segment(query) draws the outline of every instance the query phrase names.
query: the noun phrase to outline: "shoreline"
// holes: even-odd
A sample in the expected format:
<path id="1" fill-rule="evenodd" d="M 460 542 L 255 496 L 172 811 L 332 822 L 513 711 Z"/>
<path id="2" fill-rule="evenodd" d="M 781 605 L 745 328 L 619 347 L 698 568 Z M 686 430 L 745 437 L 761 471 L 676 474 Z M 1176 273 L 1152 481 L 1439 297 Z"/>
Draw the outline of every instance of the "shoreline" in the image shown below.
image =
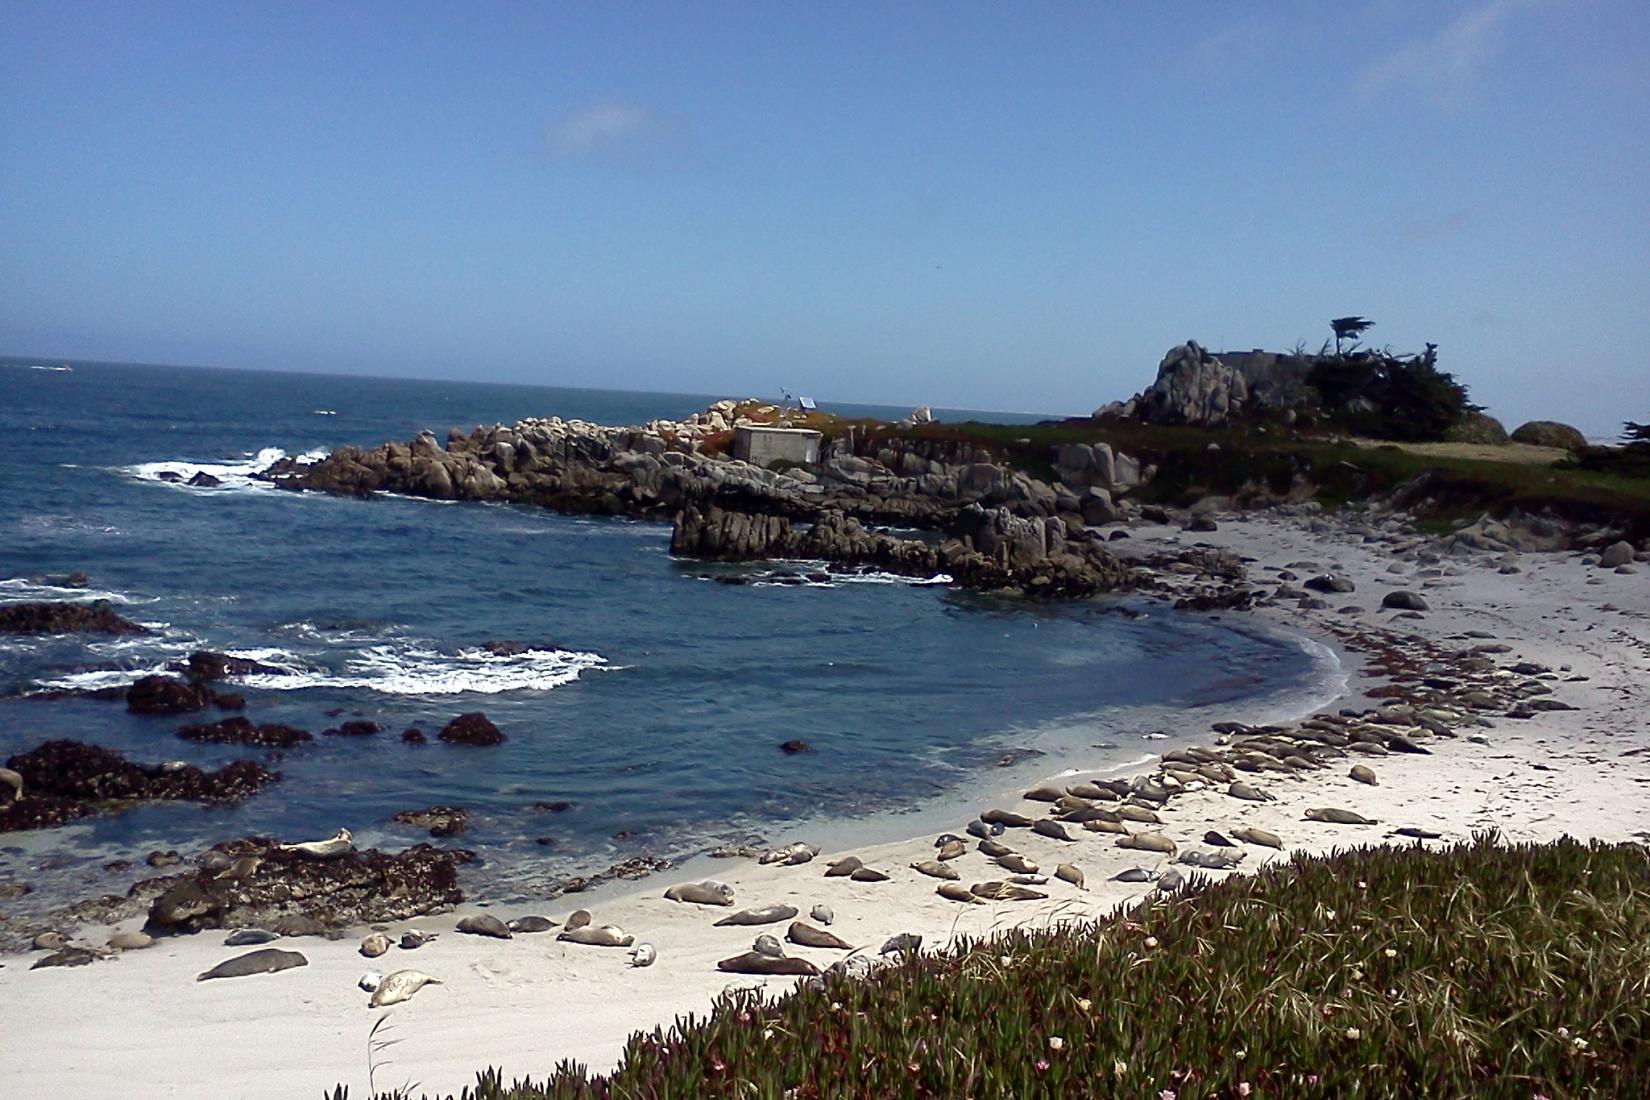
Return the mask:
<path id="1" fill-rule="evenodd" d="M 932 856 L 932 834 L 851 849 L 892 880 L 873 884 L 821 878 L 830 851 L 799 867 L 701 857 L 636 883 L 614 882 L 538 910 L 559 920 L 580 906 L 656 945 L 660 958 L 650 969 L 631 969 L 624 951 L 565 944 L 549 933 L 504 942 L 450 932 L 460 912 L 394 924 L 446 931 L 433 945 L 368 961 L 356 953 L 357 939 L 284 941 L 310 958 L 307 968 L 278 975 L 195 984 L 195 974 L 235 954 L 216 932 L 165 940 L 114 964 L 28 974 L 31 955 L 9 958 L 0 973 L 0 992 L 21 1022 L 12 1072 L 28 1094 L 123 1095 L 135 1079 L 175 1096 L 286 1095 L 343 1083 L 364 1090 L 365 1034 L 377 1018 L 354 983 L 363 970 L 418 967 L 445 982 L 392 1010 L 398 1076 L 378 1075 L 381 1088 L 418 1080 L 420 1090 L 458 1090 L 488 1065 L 502 1065 L 506 1076 L 541 1075 L 565 1057 L 608 1068 L 630 1033 L 708 1011 L 717 992 L 757 984 L 779 993 L 795 980 L 718 973 L 714 961 L 748 948 L 756 928 L 710 928 L 727 911 L 668 902 L 660 895 L 672 883 L 713 876 L 734 886 L 738 908 L 787 901 L 803 913 L 822 900 L 837 910 L 832 932 L 873 952 L 889 936 L 912 931 L 933 947 L 956 935 L 1105 913 L 1150 888 L 1109 881 L 1117 869 L 1162 858 L 1115 848 L 1104 832 L 1064 843 L 1014 830 L 1003 839 L 1047 867 L 1067 858 L 1087 872 L 1087 891 L 1051 880 L 1046 902 L 962 906 L 934 895 L 935 883 L 905 866 Z M 1318 639 L 1338 653 L 1346 676 L 1346 693 L 1312 712 L 1362 706 L 1385 681 L 1344 634 L 1392 629 L 1462 653 L 1483 642 L 1511 645 L 1497 666 L 1528 660 L 1555 669 L 1554 694 L 1579 710 L 1551 711 L 1428 742 L 1433 762 L 1389 755 L 1367 759 L 1382 785 L 1370 788 L 1347 779 L 1345 763 L 1301 780 L 1261 777 L 1278 801 L 1248 804 L 1208 789 L 1179 795 L 1164 809 L 1164 833 L 1192 848 L 1204 830 L 1255 824 L 1283 836 L 1286 853 L 1248 847 L 1241 871 L 1293 852 L 1383 841 L 1390 825 L 1422 825 L 1455 840 L 1492 826 L 1512 840 L 1573 836 L 1627 841 L 1650 815 L 1650 733 L 1639 719 L 1650 679 L 1650 603 L 1643 580 L 1583 567 L 1574 553 L 1525 554 L 1520 574 L 1499 573 L 1492 557 L 1446 559 L 1437 569 L 1411 561 L 1397 574 L 1383 544 L 1358 541 L 1336 520 L 1329 530 L 1271 514 L 1220 518 L 1218 532 L 1193 534 L 1163 527 L 1135 527 L 1126 554 L 1202 542 L 1252 557 L 1251 582 L 1292 561 L 1313 560 L 1353 579 L 1356 589 L 1333 600 L 1365 608 L 1356 614 L 1274 607 L 1248 612 L 1284 629 Z M 1414 621 L 1377 610 L 1386 587 L 1422 592 L 1433 608 Z M 1341 805 L 1379 819 L 1378 827 L 1338 826 L 1300 820 L 1312 805 Z M 954 864 L 967 881 L 1007 876 L 972 850 Z M 174 1011 L 132 1022 L 124 1007 L 162 997 Z M 1019 801 L 1017 786 L 988 803 L 1038 817 L 1045 807 Z M 223 1052 L 209 1081 L 195 1076 L 200 1047 Z M 791 948 L 823 967 L 841 953 Z M 775 842 L 819 839 L 793 829 Z M 1067 783 L 1092 771 L 1046 775 Z M 1190 743 L 1214 743 L 1213 735 L 1187 733 Z M 483 909 L 511 917 L 528 906 Z"/>

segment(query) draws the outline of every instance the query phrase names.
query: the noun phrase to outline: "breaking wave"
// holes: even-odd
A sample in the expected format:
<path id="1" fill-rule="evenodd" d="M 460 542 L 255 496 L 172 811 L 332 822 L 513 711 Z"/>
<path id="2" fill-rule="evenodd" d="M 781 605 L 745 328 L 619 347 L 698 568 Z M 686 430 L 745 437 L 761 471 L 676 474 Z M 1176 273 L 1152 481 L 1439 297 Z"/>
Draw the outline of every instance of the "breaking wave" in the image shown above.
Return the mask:
<path id="1" fill-rule="evenodd" d="M 226 490 L 266 490 L 274 487 L 269 483 L 254 477 L 288 455 L 279 447 L 267 447 L 238 461 L 203 462 L 187 459 L 162 460 L 114 468 L 115 472 L 139 481 L 161 484 L 184 490 L 219 492 Z M 298 461 L 308 463 L 322 460 L 329 452 L 323 449 L 314 449 L 298 456 Z M 202 474 L 217 480 L 219 485 L 193 486 L 187 482 Z"/>

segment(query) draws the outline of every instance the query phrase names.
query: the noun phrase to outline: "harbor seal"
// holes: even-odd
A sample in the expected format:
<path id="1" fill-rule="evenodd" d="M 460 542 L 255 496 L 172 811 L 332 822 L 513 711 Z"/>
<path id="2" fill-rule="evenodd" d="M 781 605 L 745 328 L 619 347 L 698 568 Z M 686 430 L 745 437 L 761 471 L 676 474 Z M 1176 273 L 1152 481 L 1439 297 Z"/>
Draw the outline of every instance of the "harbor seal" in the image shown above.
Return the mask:
<path id="1" fill-rule="evenodd" d="M 1155 881 L 1157 876 L 1145 869 L 1136 867 L 1123 870 L 1112 877 L 1112 881 L 1131 883 L 1143 883 Z"/>
<path id="2" fill-rule="evenodd" d="M 1044 818 L 1036 821 L 1031 829 L 1035 834 L 1063 841 L 1072 842 L 1076 839 L 1069 835 L 1060 823 L 1051 819 Z"/>
<path id="3" fill-rule="evenodd" d="M 631 947 L 635 941 L 634 936 L 615 926 L 609 925 L 597 926 L 587 925 L 576 928 L 566 929 L 556 938 L 583 945 L 611 947 Z"/>
<path id="4" fill-rule="evenodd" d="M 252 878 L 259 867 L 264 861 L 262 857 L 253 855 L 238 858 L 215 875 L 216 880 L 244 881 Z"/>
<path id="5" fill-rule="evenodd" d="M 969 889 L 977 897 L 992 901 L 1018 901 L 1047 899 L 1048 895 L 1043 892 L 1004 881 L 994 881 L 974 884 Z"/>
<path id="6" fill-rule="evenodd" d="M 663 895 L 667 900 L 703 905 L 730 906 L 734 903 L 734 890 L 725 883 L 712 880 L 706 880 L 701 882 L 678 884 L 667 889 Z"/>
<path id="7" fill-rule="evenodd" d="M 270 948 L 263 948 L 227 960 L 197 976 L 197 981 L 271 973 L 308 965 L 308 960 L 299 952 Z"/>
<path id="8" fill-rule="evenodd" d="M 1349 775 L 1354 780 L 1372 786 L 1378 786 L 1378 780 L 1374 771 L 1366 765 L 1358 764 L 1351 767 Z"/>
<path id="9" fill-rule="evenodd" d="M 916 934 L 905 932 L 889 938 L 882 946 L 879 952 L 880 955 L 914 953 L 921 950 L 922 936 Z"/>
<path id="10" fill-rule="evenodd" d="M 1261 828 L 1249 826 L 1242 826 L 1232 830 L 1232 835 L 1241 841 L 1254 845 L 1271 847 L 1282 851 L 1283 843 L 1279 836 Z"/>
<path id="11" fill-rule="evenodd" d="M 850 855 L 828 862 L 824 877 L 848 877 L 863 866 L 863 862 L 859 857 Z"/>
<path id="12" fill-rule="evenodd" d="M 1275 800 L 1274 796 L 1244 781 L 1233 781 L 1227 791 L 1228 796 L 1244 800 L 1260 802 Z"/>
<path id="13" fill-rule="evenodd" d="M 1441 839 L 1443 835 L 1439 832 L 1418 827 L 1400 827 L 1393 830 L 1390 835 L 1400 836 L 1412 839 L 1423 840 Z"/>
<path id="14" fill-rule="evenodd" d="M 790 942 L 807 947 L 843 950 L 853 950 L 852 946 L 826 930 L 814 927 L 801 921 L 795 921 L 789 926 L 786 937 Z"/>
<path id="15" fill-rule="evenodd" d="M 501 939 L 509 939 L 514 938 L 507 925 L 497 917 L 490 914 L 472 914 L 461 918 L 455 926 L 455 930 L 462 933 Z"/>
<path id="16" fill-rule="evenodd" d="M 630 955 L 630 966 L 639 968 L 650 966 L 655 960 L 657 956 L 656 949 L 649 943 L 644 942 L 634 946 Z"/>
<path id="17" fill-rule="evenodd" d="M 853 871 L 849 877 L 852 881 L 861 882 L 877 882 L 888 881 L 889 876 L 882 872 L 866 866 L 861 866 Z"/>
<path id="18" fill-rule="evenodd" d="M 1236 868 L 1241 862 L 1244 856 L 1243 852 L 1230 849 L 1220 849 L 1206 852 L 1192 850 L 1181 853 L 1177 860 L 1179 863 L 1204 869 L 1221 870 L 1230 870 Z"/>
<path id="19" fill-rule="evenodd" d="M 224 946 L 250 946 L 268 943 L 280 938 L 278 934 L 264 929 L 240 929 L 229 932 L 224 941 Z"/>
<path id="20" fill-rule="evenodd" d="M 111 950 L 123 951 L 138 950 L 152 946 L 155 942 L 154 938 L 139 930 L 115 932 L 106 943 Z"/>
<path id="21" fill-rule="evenodd" d="M 337 858 L 354 850 L 352 835 L 347 828 L 340 828 L 335 836 L 326 840 L 290 844 L 282 843 L 277 845 L 278 850 L 293 853 L 315 859 L 326 859 Z"/>
<path id="22" fill-rule="evenodd" d="M 1117 813 L 1120 820 L 1142 824 L 1162 824 L 1161 818 L 1152 810 L 1131 804 L 1124 804 L 1118 807 Z"/>
<path id="23" fill-rule="evenodd" d="M 956 870 L 937 860 L 924 860 L 909 864 L 912 868 L 922 874 L 936 878 L 952 880 L 959 880 L 961 876 Z"/>
<path id="24" fill-rule="evenodd" d="M 936 888 L 936 893 L 940 896 L 950 900 L 971 904 L 984 904 L 984 899 L 976 895 L 967 887 L 963 886 L 959 883 L 943 882 Z"/>
<path id="25" fill-rule="evenodd" d="M 984 839 L 1001 835 L 1004 831 L 1004 826 L 989 824 L 981 820 L 977 819 L 969 822 L 965 829 L 966 833 L 979 839 Z"/>
<path id="26" fill-rule="evenodd" d="M 1040 869 L 1039 864 L 1017 853 L 1010 853 L 996 858 L 994 862 L 1000 866 L 1012 872 L 1022 874 L 1036 874 Z"/>
<path id="27" fill-rule="evenodd" d="M 36 950 L 51 951 L 60 950 L 67 946 L 68 940 L 64 935 L 56 931 L 50 930 L 39 933 L 33 938 L 32 945 Z"/>
<path id="28" fill-rule="evenodd" d="M 813 906 L 810 914 L 813 919 L 825 925 L 831 925 L 834 921 L 834 912 L 830 906 L 823 903 L 819 903 Z"/>
<path id="29" fill-rule="evenodd" d="M 947 861 L 955 859 L 965 854 L 967 850 L 966 845 L 963 841 L 957 838 L 952 838 L 938 847 L 937 858 L 941 861 Z"/>
<path id="30" fill-rule="evenodd" d="M 1022 797 L 1028 801 L 1057 802 L 1066 795 L 1066 791 L 1056 786 L 1041 786 L 1024 792 Z"/>
<path id="31" fill-rule="evenodd" d="M 1120 836 L 1116 842 L 1116 847 L 1155 852 L 1172 855 L 1178 850 L 1173 841 L 1159 833 L 1138 833 L 1136 834 Z"/>
<path id="32" fill-rule="evenodd" d="M 1005 827 L 1022 828 L 1030 828 L 1033 824 L 1033 819 L 1014 812 L 993 808 L 980 814 L 980 819 L 989 825 L 1001 825 Z"/>
<path id="33" fill-rule="evenodd" d="M 406 1001 L 427 985 L 442 984 L 439 980 L 416 970 L 406 969 L 393 972 L 384 977 L 373 992 L 369 1002 L 369 1008 L 378 1008 Z"/>
<path id="34" fill-rule="evenodd" d="M 591 925 L 592 916 L 587 909 L 579 909 L 570 914 L 565 923 L 565 930 L 572 931 Z"/>
<path id="35" fill-rule="evenodd" d="M 527 915 L 507 921 L 507 927 L 512 933 L 523 934 L 543 933 L 550 930 L 556 926 L 556 922 L 540 915 Z"/>
<path id="36" fill-rule="evenodd" d="M 715 922 L 715 926 L 745 926 L 762 925 L 795 918 L 799 912 L 794 906 L 780 903 L 757 908 L 741 910 Z"/>
<path id="37" fill-rule="evenodd" d="M 383 976 L 379 971 L 364 971 L 356 984 L 363 992 L 374 993 L 382 983 Z"/>
<path id="38" fill-rule="evenodd" d="M 1011 875 L 1008 881 L 1017 885 L 1034 886 L 1046 885 L 1049 880 L 1048 876 L 1040 874 L 1023 873 Z"/>
<path id="39" fill-rule="evenodd" d="M 24 786 L 24 780 L 21 774 L 10 768 L 0 767 L 0 782 L 12 788 L 12 802 L 22 801 Z"/>
<path id="40" fill-rule="evenodd" d="M 1308 809 L 1305 814 L 1305 819 L 1329 823 L 1348 825 L 1372 825 L 1379 824 L 1377 820 L 1367 818 L 1352 811 L 1339 808 L 1329 807 Z"/>
<path id="41" fill-rule="evenodd" d="M 1184 875 L 1176 868 L 1170 866 L 1157 880 L 1155 889 L 1162 893 L 1172 893 L 1182 888 L 1186 881 Z"/>
<path id="42" fill-rule="evenodd" d="M 390 941 L 383 933 L 373 932 L 361 940 L 358 950 L 363 957 L 374 958 L 384 955 L 390 949 Z"/>
<path id="43" fill-rule="evenodd" d="M 757 952 L 775 958 L 784 958 L 784 950 L 779 940 L 771 934 L 765 933 L 755 937 L 752 949 Z"/>
<path id="44" fill-rule="evenodd" d="M 1012 854 L 1014 849 L 998 841 L 991 839 L 982 839 L 978 845 L 978 850 L 986 856 L 995 858 Z"/>
<path id="45" fill-rule="evenodd" d="M 818 976 L 820 972 L 817 966 L 804 959 L 789 957 L 776 958 L 754 951 L 750 951 L 717 962 L 717 969 L 724 972 L 761 975 L 785 975 Z"/>
<path id="46" fill-rule="evenodd" d="M 1127 828 L 1119 821 L 1104 819 L 1091 819 L 1083 822 L 1082 826 L 1086 831 L 1098 833 L 1127 834 Z"/>
<path id="47" fill-rule="evenodd" d="M 399 946 L 404 950 L 415 950 L 438 938 L 439 933 L 432 933 L 414 929 L 403 933 L 399 941 Z"/>
<path id="48" fill-rule="evenodd" d="M 1231 847 L 1235 846 L 1232 840 L 1215 830 L 1209 830 L 1204 835 L 1203 842 L 1214 847 Z"/>
<path id="49" fill-rule="evenodd" d="M 1085 824 L 1090 821 L 1097 820 L 1109 822 L 1118 822 L 1122 819 L 1116 810 L 1100 807 L 1090 806 L 1060 815 L 1059 820 L 1074 824 Z"/>
<path id="50" fill-rule="evenodd" d="M 1071 884 L 1080 889 L 1085 889 L 1085 876 L 1081 869 L 1070 863 L 1061 863 L 1056 868 L 1055 877 Z"/>
<path id="51" fill-rule="evenodd" d="M 820 850 L 818 846 L 802 842 L 798 842 L 765 852 L 759 858 L 760 864 L 782 863 L 789 865 L 799 865 L 810 861 L 816 857 Z"/>

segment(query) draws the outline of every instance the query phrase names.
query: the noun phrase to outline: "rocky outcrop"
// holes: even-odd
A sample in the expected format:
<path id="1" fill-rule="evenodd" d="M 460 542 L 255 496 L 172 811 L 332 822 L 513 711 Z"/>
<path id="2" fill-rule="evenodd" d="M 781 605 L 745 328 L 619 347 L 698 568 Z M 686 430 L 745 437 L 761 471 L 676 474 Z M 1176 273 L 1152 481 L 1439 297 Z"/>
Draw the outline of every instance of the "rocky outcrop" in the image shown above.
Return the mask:
<path id="1" fill-rule="evenodd" d="M 455 717 L 441 730 L 438 736 L 444 742 L 476 746 L 491 746 L 503 743 L 508 738 L 481 712 L 472 712 Z"/>
<path id="2" fill-rule="evenodd" d="M 422 809 L 396 812 L 391 819 L 396 822 L 427 829 L 432 837 L 443 837 L 461 834 L 468 829 L 469 813 L 463 807 L 435 806 Z"/>
<path id="3" fill-rule="evenodd" d="M 1512 441 L 1531 445 L 1555 448 L 1573 452 L 1581 451 L 1588 446 L 1586 437 L 1577 429 L 1569 425 L 1553 421 L 1530 421 L 1520 426 L 1511 433 Z"/>
<path id="4" fill-rule="evenodd" d="M 278 748 L 285 748 L 313 740 L 312 735 L 305 730 L 276 723 L 255 725 L 243 716 L 235 716 L 212 723 L 182 726 L 177 732 L 178 737 L 187 740 L 210 743 L 229 743 Z"/>
<path id="5" fill-rule="evenodd" d="M 144 801 L 237 802 L 281 777 L 252 760 L 238 760 L 211 773 L 187 764 L 138 765 L 107 749 L 70 740 L 53 740 L 30 751 L 12 756 L 6 764 L 24 778 L 24 796 L 17 801 L 0 800 L 0 832 L 54 826 L 75 818 Z"/>
<path id="6" fill-rule="evenodd" d="M 216 681 L 238 676 L 257 675 L 290 675 L 289 670 L 254 660 L 230 656 L 219 652 L 203 650 L 192 653 L 185 661 L 175 662 L 168 666 L 172 671 L 177 672 L 193 680 Z"/>
<path id="7" fill-rule="evenodd" d="M 212 928 L 276 928 L 283 920 L 328 930 L 398 920 L 448 910 L 463 900 L 456 869 L 475 857 L 467 850 L 442 850 L 424 843 L 392 855 L 375 849 L 352 851 L 335 859 L 310 859 L 280 849 L 271 838 L 252 837 L 216 845 L 201 871 L 137 884 L 130 896 L 148 900 L 145 930 L 152 934 L 191 932 Z M 210 868 L 245 856 L 257 857 L 260 861 L 246 877 L 225 877 Z"/>
<path id="8" fill-rule="evenodd" d="M 128 708 L 133 713 L 154 716 L 172 715 L 195 712 L 220 702 L 220 696 L 205 684 L 198 681 L 188 681 L 164 675 L 152 675 L 140 678 L 125 691 Z"/>
<path id="9" fill-rule="evenodd" d="M 1218 425 L 1238 418 L 1243 412 L 1250 393 L 1249 383 L 1242 372 L 1227 365 L 1192 340 L 1171 349 L 1163 358 L 1152 386 L 1127 402 L 1109 405 L 1096 411 L 1096 417 L 1112 415 L 1165 424 Z"/>
<path id="10" fill-rule="evenodd" d="M 88 604 L 65 602 L 34 602 L 0 605 L 0 633 L 37 634 L 95 633 L 117 635 L 138 635 L 150 633 L 147 629 L 116 614 L 105 600 Z"/>
<path id="11" fill-rule="evenodd" d="M 965 586 L 994 590 L 1012 589 L 1042 595 L 1085 595 L 1117 589 L 1129 584 L 1129 570 L 1106 549 L 1103 541 L 1079 526 L 1074 532 L 1058 517 L 1023 517 L 1003 509 L 987 509 L 975 504 L 961 510 L 940 543 L 909 539 L 867 529 L 857 518 L 834 512 L 823 515 L 804 531 L 777 517 L 734 512 L 715 506 L 686 508 L 677 516 L 672 541 L 672 553 L 721 560 L 796 558 L 824 560 L 839 565 L 869 565 L 902 575 L 925 576 L 947 573 Z"/>

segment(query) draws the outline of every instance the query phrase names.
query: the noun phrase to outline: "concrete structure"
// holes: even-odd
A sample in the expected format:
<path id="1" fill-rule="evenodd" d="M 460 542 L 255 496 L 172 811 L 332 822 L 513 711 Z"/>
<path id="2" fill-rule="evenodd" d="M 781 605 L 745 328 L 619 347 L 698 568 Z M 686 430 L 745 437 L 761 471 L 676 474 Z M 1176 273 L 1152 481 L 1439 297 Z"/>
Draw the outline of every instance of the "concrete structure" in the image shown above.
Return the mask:
<path id="1" fill-rule="evenodd" d="M 780 428 L 762 425 L 737 425 L 734 430 L 734 457 L 765 467 L 782 461 L 802 465 L 812 465 L 818 463 L 822 432 L 809 429 Z"/>

